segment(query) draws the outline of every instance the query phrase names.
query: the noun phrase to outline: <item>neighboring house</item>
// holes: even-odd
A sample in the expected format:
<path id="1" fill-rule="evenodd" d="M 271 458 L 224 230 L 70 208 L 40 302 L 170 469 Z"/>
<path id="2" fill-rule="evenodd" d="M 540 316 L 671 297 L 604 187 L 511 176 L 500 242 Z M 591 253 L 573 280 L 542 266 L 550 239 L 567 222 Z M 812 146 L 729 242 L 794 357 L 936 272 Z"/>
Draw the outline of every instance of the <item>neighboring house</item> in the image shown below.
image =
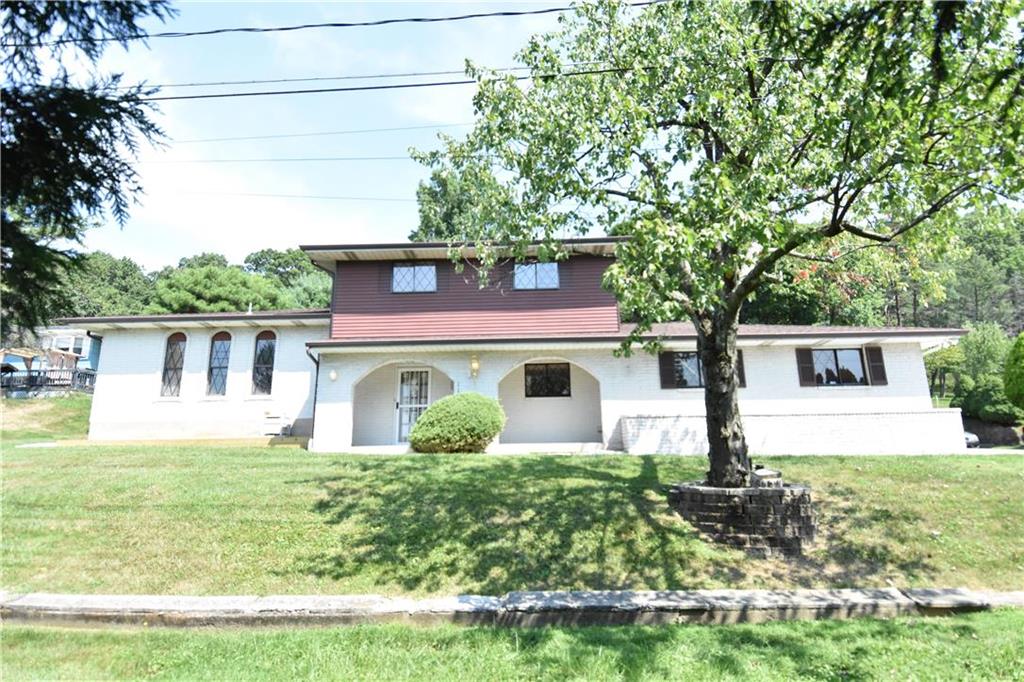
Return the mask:
<path id="1" fill-rule="evenodd" d="M 678 322 L 657 330 L 666 351 L 655 357 L 638 349 L 630 358 L 613 355 L 630 326 L 620 321 L 615 298 L 601 287 L 601 276 L 614 257 L 614 239 L 567 240 L 572 255 L 561 263 L 500 264 L 482 289 L 471 265 L 459 272 L 447 258 L 447 245 L 434 243 L 302 247 L 316 264 L 335 277 L 330 310 L 79 318 L 66 322 L 102 335 L 107 349 L 97 381 L 90 425 L 90 439 L 240 437 L 289 431 L 311 437 L 309 449 L 329 453 L 369 447 L 392 451 L 405 442 L 416 419 L 433 401 L 455 392 L 474 391 L 500 399 L 508 418 L 499 446 L 517 450 L 622 449 L 631 452 L 705 453 L 707 448 L 701 375 L 692 325 Z M 961 330 L 746 325 L 740 327 L 740 405 L 752 453 L 842 454 L 951 453 L 965 449 L 959 410 L 932 408 L 922 357 L 923 351 L 961 335 Z"/>
<path id="2" fill-rule="evenodd" d="M 42 328 L 35 332 L 35 343 L 31 349 L 5 349 L 3 363 L 10 365 L 15 371 L 64 369 L 97 370 L 98 366 L 102 339 L 96 336 L 90 336 L 85 329 L 77 329 L 61 326 Z"/>

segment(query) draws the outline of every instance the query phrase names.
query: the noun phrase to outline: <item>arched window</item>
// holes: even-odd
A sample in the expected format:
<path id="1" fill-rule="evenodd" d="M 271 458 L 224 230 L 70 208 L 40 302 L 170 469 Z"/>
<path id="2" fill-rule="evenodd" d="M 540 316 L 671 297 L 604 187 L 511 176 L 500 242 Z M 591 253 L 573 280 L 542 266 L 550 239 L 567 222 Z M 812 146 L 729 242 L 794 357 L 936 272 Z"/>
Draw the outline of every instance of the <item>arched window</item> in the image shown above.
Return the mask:
<path id="1" fill-rule="evenodd" d="M 207 389 L 207 395 L 225 395 L 231 340 L 230 334 L 226 332 L 218 332 L 213 336 L 210 349 Z"/>
<path id="2" fill-rule="evenodd" d="M 180 390 L 186 343 L 186 336 L 182 333 L 178 332 L 172 334 L 167 338 L 162 376 L 161 396 L 168 397 L 178 397 Z"/>
<path id="3" fill-rule="evenodd" d="M 252 393 L 256 395 L 267 395 L 271 394 L 276 344 L 276 335 L 271 331 L 264 331 L 257 334 L 252 373 Z"/>

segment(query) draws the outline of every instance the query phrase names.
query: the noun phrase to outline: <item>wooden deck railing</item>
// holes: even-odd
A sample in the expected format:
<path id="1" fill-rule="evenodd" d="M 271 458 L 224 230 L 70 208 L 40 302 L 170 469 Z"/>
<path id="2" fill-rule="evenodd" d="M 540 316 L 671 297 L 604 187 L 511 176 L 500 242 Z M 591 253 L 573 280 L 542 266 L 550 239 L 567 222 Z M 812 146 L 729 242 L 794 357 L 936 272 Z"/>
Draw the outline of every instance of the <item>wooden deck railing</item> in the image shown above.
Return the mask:
<path id="1" fill-rule="evenodd" d="M 94 389 L 96 374 L 95 370 L 77 369 L 49 369 L 43 370 L 20 371 L 11 373 L 6 373 L 0 376 L 0 388 L 9 391 L 53 389 L 64 389 L 91 393 Z"/>

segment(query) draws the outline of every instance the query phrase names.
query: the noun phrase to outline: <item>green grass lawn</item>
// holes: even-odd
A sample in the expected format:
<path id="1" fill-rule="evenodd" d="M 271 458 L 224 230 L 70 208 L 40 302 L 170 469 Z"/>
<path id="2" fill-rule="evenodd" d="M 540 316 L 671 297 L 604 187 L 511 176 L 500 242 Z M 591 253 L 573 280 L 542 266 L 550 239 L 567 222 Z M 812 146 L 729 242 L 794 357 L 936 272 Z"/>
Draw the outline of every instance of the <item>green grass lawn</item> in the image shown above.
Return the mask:
<path id="1" fill-rule="evenodd" d="M 911 680 L 1024 680 L 1024 612 L 999 611 L 946 618 L 772 623 L 757 625 L 512 629 L 440 627 L 370 626 L 326 629 L 260 630 L 92 630 L 5 626 L 1 672 L 4 680 L 63 679 L 261 680 L 265 679 L 512 680 L 685 680 L 876 679 Z"/>
<path id="2" fill-rule="evenodd" d="M 76 393 L 63 397 L 24 399 L 0 399 L 0 414 L 2 418 L 0 433 L 0 438 L 5 445 L 21 442 L 48 440 L 77 439 L 85 438 L 87 434 L 92 395 Z"/>
<path id="3" fill-rule="evenodd" d="M 759 560 L 705 542 L 665 505 L 664 485 L 700 478 L 707 461 L 697 457 L 577 456 L 330 456 L 271 448 L 98 446 L 3 450 L 1 588 L 16 591 L 218 594 L 317 593 L 443 594 L 470 593 L 496 594 L 523 589 L 685 589 L 727 587 L 926 585 L 1020 589 L 1024 583 L 1024 466 L 1023 457 L 810 457 L 765 459 L 792 480 L 811 483 L 819 506 L 821 537 L 809 555 L 801 561 Z"/>

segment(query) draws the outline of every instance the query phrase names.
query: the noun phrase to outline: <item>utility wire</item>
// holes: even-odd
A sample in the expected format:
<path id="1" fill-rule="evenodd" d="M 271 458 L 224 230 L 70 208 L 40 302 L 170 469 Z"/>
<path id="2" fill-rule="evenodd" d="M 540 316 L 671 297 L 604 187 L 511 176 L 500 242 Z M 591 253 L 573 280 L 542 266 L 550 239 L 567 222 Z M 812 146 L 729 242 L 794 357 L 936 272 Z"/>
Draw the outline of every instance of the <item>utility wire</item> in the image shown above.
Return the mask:
<path id="1" fill-rule="evenodd" d="M 242 163 L 265 162 L 324 162 L 347 161 L 413 161 L 409 155 L 403 156 L 348 156 L 326 157 L 298 157 L 276 158 L 241 158 L 219 159 L 188 159 L 140 161 L 140 163 L 159 164 L 198 163 Z"/>
<path id="2" fill-rule="evenodd" d="M 348 80 L 366 80 L 390 78 L 406 78 L 432 76 L 465 75 L 465 68 L 459 69 L 413 72 L 407 72 L 327 76 L 293 77 L 269 79 L 260 79 L 154 84 L 143 84 L 147 88 L 163 89 L 170 88 L 213 87 L 231 85 L 246 85 L 303 82 L 314 82 Z M 498 72 L 511 72 L 529 70 L 527 66 L 505 67 L 491 69 Z M 568 62 L 566 66 L 584 66 L 603 63 L 599 61 Z M 129 90 L 140 86 L 137 85 L 127 85 L 111 88 L 115 90 Z"/>
<path id="3" fill-rule="evenodd" d="M 472 122 L 460 123 L 380 128 L 298 133 L 277 134 L 198 139 L 174 140 L 175 144 L 187 144 L 234 141 L 241 141 L 328 136 L 349 135 L 387 132 L 436 129 L 471 126 Z"/>
<path id="4" fill-rule="evenodd" d="M 117 42 L 124 43 L 131 40 L 144 40 L 152 38 L 177 38 L 216 35 L 232 33 L 255 33 L 288 32 L 308 29 L 369 27 L 411 23 L 434 23 L 451 22 L 494 17 L 514 17 L 578 11 L 577 6 L 562 6 L 530 10 L 516 10 L 493 12 L 485 12 L 451 16 L 433 17 L 415 17 L 395 18 L 356 22 L 330 22 L 271 27 L 237 27 L 213 29 L 198 31 L 180 31 L 153 33 L 141 33 L 118 37 L 108 36 L 84 39 L 78 38 L 64 38 L 56 40 L 36 43 L 0 44 L 4 48 L 18 48 L 52 46 L 82 42 L 98 43 L 103 42 Z M 649 0 L 638 2 L 629 2 L 627 6 L 640 7 L 662 3 L 669 0 Z"/>
<path id="5" fill-rule="evenodd" d="M 349 92 L 378 91 L 476 84 L 478 81 L 474 79 L 438 81 L 329 88 L 264 91 L 251 91 L 190 95 L 177 95 L 140 98 L 140 101 L 158 101 L 187 100 L 286 95 Z M 650 69 L 654 67 L 628 67 L 626 68 L 611 68 L 575 71 L 547 74 L 510 77 L 516 81 L 534 80 L 576 76 L 607 74 Z"/>

